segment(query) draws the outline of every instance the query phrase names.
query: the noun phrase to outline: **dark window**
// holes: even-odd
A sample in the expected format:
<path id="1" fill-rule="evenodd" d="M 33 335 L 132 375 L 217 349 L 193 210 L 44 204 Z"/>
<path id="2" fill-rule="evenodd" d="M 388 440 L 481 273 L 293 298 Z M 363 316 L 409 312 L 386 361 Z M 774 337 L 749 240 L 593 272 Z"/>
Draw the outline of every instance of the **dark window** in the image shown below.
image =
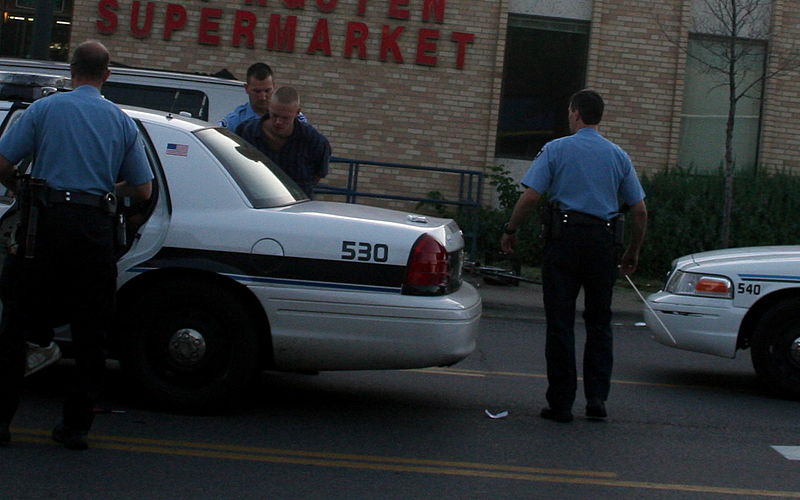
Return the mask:
<path id="1" fill-rule="evenodd" d="M 584 87 L 585 81 L 589 26 L 588 22 L 541 18 L 510 14 L 506 46 L 504 75 L 499 116 L 496 147 L 496 156 L 509 158 L 532 159 L 546 142 L 569 134 L 567 108 L 570 95 Z"/>
<path id="2" fill-rule="evenodd" d="M 177 114 L 181 112 L 188 112 L 193 117 L 208 121 L 208 99 L 205 93 L 196 90 L 192 90 L 130 84 L 108 81 L 103 85 L 102 92 L 105 97 L 115 103 L 171 112 Z"/>

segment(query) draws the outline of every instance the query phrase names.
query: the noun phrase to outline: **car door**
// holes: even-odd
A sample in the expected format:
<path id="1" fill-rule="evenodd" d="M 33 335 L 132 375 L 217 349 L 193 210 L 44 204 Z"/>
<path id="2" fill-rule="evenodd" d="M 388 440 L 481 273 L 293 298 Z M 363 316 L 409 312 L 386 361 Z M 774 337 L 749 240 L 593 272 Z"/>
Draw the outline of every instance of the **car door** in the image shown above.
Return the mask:
<path id="1" fill-rule="evenodd" d="M 170 219 L 171 209 L 168 192 L 160 162 L 147 133 L 141 123 L 137 121 L 140 134 L 153 175 L 153 193 L 151 199 L 146 202 L 137 204 L 124 199 L 119 201 L 118 215 L 125 224 L 125 237 L 119 249 L 118 269 L 120 280 L 124 279 L 124 271 L 152 257 L 159 249 L 165 238 Z M 0 264 L 5 258 L 8 240 L 17 226 L 16 198 L 10 190 L 0 186 Z M 14 103 L 0 126 L 0 137 L 22 115 L 29 104 L 25 103 Z M 25 159 L 16 166 L 21 171 L 26 171 L 30 165 L 30 159 Z"/>

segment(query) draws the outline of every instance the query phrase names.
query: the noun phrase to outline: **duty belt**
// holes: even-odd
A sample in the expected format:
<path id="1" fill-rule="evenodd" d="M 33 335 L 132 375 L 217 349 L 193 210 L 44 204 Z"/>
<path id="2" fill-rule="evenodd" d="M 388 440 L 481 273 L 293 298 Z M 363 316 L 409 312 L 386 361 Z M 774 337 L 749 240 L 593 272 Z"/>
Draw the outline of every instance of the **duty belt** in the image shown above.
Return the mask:
<path id="1" fill-rule="evenodd" d="M 57 190 L 49 189 L 46 195 L 46 200 L 47 204 L 74 204 L 88 206 L 97 208 L 107 213 L 111 214 L 115 213 L 116 207 L 116 196 L 112 193 L 108 193 L 104 195 L 98 195 L 89 193 L 66 190 Z"/>
<path id="2" fill-rule="evenodd" d="M 563 224 L 570 225 L 601 225 L 611 227 L 612 222 L 592 215 L 574 211 L 562 211 L 560 214 L 560 220 Z"/>

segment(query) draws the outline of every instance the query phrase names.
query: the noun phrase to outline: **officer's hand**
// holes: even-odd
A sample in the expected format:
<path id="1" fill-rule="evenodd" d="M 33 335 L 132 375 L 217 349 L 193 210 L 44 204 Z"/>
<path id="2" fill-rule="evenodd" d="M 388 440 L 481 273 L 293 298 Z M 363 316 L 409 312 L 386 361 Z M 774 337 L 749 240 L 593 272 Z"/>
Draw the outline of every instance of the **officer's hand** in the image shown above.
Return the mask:
<path id="1" fill-rule="evenodd" d="M 626 250 L 622 258 L 620 265 L 620 272 L 624 275 L 632 275 L 635 271 L 637 267 L 638 263 L 638 252 L 634 252 L 630 250 Z"/>
<path id="2" fill-rule="evenodd" d="M 510 234 L 503 234 L 501 237 L 500 244 L 502 252 L 512 254 L 510 253 L 514 253 L 514 247 L 516 243 L 516 235 Z"/>

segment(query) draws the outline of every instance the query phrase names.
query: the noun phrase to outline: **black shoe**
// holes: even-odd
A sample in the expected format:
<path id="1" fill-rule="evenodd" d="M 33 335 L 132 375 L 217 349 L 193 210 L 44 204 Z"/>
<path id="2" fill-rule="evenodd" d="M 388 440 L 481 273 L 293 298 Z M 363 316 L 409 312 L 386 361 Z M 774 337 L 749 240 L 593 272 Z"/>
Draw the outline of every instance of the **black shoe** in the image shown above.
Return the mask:
<path id="1" fill-rule="evenodd" d="M 0 446 L 6 446 L 10 444 L 11 438 L 8 424 L 0 424 Z"/>
<path id="2" fill-rule="evenodd" d="M 604 403 L 601 401 L 599 402 L 588 402 L 586 408 L 586 418 L 594 420 L 603 420 L 607 418 L 607 414 Z"/>
<path id="3" fill-rule="evenodd" d="M 88 432 L 84 431 L 80 431 L 69 427 L 63 424 L 59 424 L 53 429 L 52 438 L 56 442 L 62 444 L 67 448 L 73 450 L 84 450 L 88 449 Z"/>
<path id="4" fill-rule="evenodd" d="M 548 407 L 543 409 L 540 414 L 542 418 L 562 423 L 567 423 L 572 422 L 573 416 L 571 412 L 566 410 L 558 411 L 559 410 L 554 410 Z"/>

